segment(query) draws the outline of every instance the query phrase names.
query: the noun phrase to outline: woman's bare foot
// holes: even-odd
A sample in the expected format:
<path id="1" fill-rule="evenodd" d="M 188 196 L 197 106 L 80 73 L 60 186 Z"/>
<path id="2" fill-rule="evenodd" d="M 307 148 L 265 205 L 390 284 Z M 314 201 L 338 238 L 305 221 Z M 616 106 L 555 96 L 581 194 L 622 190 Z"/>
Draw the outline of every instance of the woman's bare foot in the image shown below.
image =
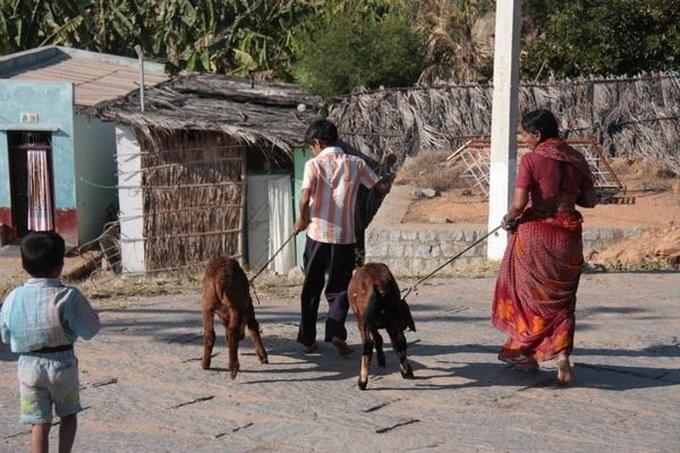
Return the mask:
<path id="1" fill-rule="evenodd" d="M 557 364 L 557 381 L 558 385 L 568 385 L 573 381 L 574 375 L 573 371 L 568 358 L 563 357 L 558 359 Z"/>

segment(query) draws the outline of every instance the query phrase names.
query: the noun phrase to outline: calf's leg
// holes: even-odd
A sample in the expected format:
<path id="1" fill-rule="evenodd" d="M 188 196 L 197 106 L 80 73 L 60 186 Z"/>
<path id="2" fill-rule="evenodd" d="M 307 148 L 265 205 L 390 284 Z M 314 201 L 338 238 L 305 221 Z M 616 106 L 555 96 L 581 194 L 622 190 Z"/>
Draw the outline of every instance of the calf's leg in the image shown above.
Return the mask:
<path id="1" fill-rule="evenodd" d="M 363 350 L 361 361 L 360 375 L 358 381 L 358 385 L 361 390 L 365 390 L 367 386 L 374 343 L 373 342 L 370 334 L 367 330 L 362 328 L 360 331 L 362 340 Z"/>
<path id="2" fill-rule="evenodd" d="M 202 360 L 202 369 L 209 369 L 211 362 L 211 356 L 215 341 L 214 320 L 214 312 L 211 310 L 203 309 L 202 315 L 203 331 L 203 344 L 204 348 Z"/>
<path id="3" fill-rule="evenodd" d="M 372 329 L 372 336 L 374 340 L 378 363 L 380 367 L 386 367 L 386 361 L 383 348 L 383 339 L 382 337 L 377 329 Z"/>
<path id="4" fill-rule="evenodd" d="M 230 371 L 231 379 L 235 379 L 240 368 L 240 365 L 238 359 L 238 343 L 241 335 L 240 328 L 241 321 L 239 313 L 232 308 L 229 312 L 229 316 L 227 320 L 223 319 L 223 323 L 225 326 L 225 333 L 229 356 L 229 362 L 228 367 Z"/>
<path id="5" fill-rule="evenodd" d="M 414 379 L 414 375 L 410 364 L 407 359 L 407 343 L 404 335 L 401 329 L 392 327 L 388 331 L 393 347 L 399 358 L 400 364 L 400 371 L 403 378 L 408 379 Z"/>
<path id="6" fill-rule="evenodd" d="M 260 335 L 259 324 L 255 318 L 254 309 L 252 305 L 250 305 L 246 313 L 246 322 L 247 326 L 250 336 L 255 348 L 256 354 L 260 362 L 264 364 L 268 363 L 268 357 Z"/>

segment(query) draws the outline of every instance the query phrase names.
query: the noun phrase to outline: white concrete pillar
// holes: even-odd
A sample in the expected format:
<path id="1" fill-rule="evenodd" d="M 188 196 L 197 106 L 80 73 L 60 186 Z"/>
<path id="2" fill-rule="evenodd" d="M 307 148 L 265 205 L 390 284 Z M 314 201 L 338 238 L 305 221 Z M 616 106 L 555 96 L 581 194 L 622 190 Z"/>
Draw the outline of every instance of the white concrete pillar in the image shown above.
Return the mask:
<path id="1" fill-rule="evenodd" d="M 496 3 L 495 46 L 494 61 L 492 122 L 491 139 L 489 204 L 488 227 L 489 231 L 497 227 L 508 208 L 514 188 L 516 165 L 516 138 L 518 107 L 520 35 L 522 0 L 503 0 Z M 507 241 L 507 234 L 502 231 L 497 235 L 489 236 L 487 256 L 490 260 L 502 260 Z"/>
<path id="2" fill-rule="evenodd" d="M 116 126 L 116 152 L 118 173 L 120 222 L 121 236 L 121 256 L 123 273 L 143 273 L 145 270 L 143 228 L 143 200 L 141 163 L 142 159 L 140 146 L 135 133 L 133 129 L 126 127 Z"/>

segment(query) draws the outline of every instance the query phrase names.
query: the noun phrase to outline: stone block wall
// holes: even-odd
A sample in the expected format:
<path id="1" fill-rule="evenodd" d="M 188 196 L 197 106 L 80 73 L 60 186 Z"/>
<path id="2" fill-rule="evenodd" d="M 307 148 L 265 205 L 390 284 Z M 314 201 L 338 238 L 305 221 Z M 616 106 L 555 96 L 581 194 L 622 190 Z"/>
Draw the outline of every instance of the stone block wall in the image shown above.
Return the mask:
<path id="1" fill-rule="evenodd" d="M 397 186 L 387 198 L 366 233 L 366 261 L 371 262 L 382 262 L 388 265 L 394 274 L 406 276 L 427 274 L 452 257 L 473 244 L 487 233 L 486 225 L 460 224 L 401 224 L 411 200 L 406 186 Z M 607 246 L 622 239 L 639 237 L 643 231 L 639 226 L 630 228 L 585 228 L 583 234 L 584 252 L 587 257 L 591 250 L 602 250 Z M 486 240 L 473 247 L 453 263 L 442 270 L 441 275 L 450 274 L 458 270 L 486 263 Z"/>
<path id="2" fill-rule="evenodd" d="M 367 233 L 366 250 L 367 261 L 386 263 L 395 274 L 405 276 L 426 274 L 473 244 L 480 238 L 487 234 L 487 230 L 482 225 L 477 228 L 451 225 L 446 228 L 430 229 L 433 225 L 425 224 L 412 224 L 386 228 L 370 228 Z M 617 229 L 613 228 L 599 228 L 595 229 L 585 229 L 583 235 L 585 256 L 594 250 L 601 250 L 613 243 L 626 238 L 639 237 L 642 231 L 640 228 Z M 442 276 L 471 266 L 484 264 L 486 260 L 486 240 L 473 247 L 450 265 L 442 270 Z"/>
<path id="3" fill-rule="evenodd" d="M 487 233 L 485 229 L 460 229 L 452 226 L 444 229 L 428 229 L 429 224 L 423 225 L 408 225 L 387 229 L 369 228 L 366 238 L 366 251 L 367 261 L 384 262 L 396 275 L 415 275 L 426 274 L 472 244 Z M 447 267 L 446 271 L 456 270 L 476 264 L 483 264 L 486 260 L 486 240 L 467 251 L 463 256 Z"/>

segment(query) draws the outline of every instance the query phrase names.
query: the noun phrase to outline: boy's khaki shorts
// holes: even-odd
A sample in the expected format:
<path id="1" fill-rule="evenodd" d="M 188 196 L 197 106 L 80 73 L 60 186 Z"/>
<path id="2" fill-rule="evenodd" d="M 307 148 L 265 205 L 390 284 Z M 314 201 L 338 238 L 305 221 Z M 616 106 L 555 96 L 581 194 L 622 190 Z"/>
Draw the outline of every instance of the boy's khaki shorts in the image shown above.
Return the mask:
<path id="1" fill-rule="evenodd" d="M 18 361 L 18 377 L 20 388 L 20 402 L 21 422 L 27 424 L 35 424 L 52 423 L 52 404 L 58 417 L 62 417 L 78 413 L 83 409 L 80 404 L 79 395 L 78 362 L 73 350 L 60 352 L 50 353 L 36 353 L 22 354 Z"/>

